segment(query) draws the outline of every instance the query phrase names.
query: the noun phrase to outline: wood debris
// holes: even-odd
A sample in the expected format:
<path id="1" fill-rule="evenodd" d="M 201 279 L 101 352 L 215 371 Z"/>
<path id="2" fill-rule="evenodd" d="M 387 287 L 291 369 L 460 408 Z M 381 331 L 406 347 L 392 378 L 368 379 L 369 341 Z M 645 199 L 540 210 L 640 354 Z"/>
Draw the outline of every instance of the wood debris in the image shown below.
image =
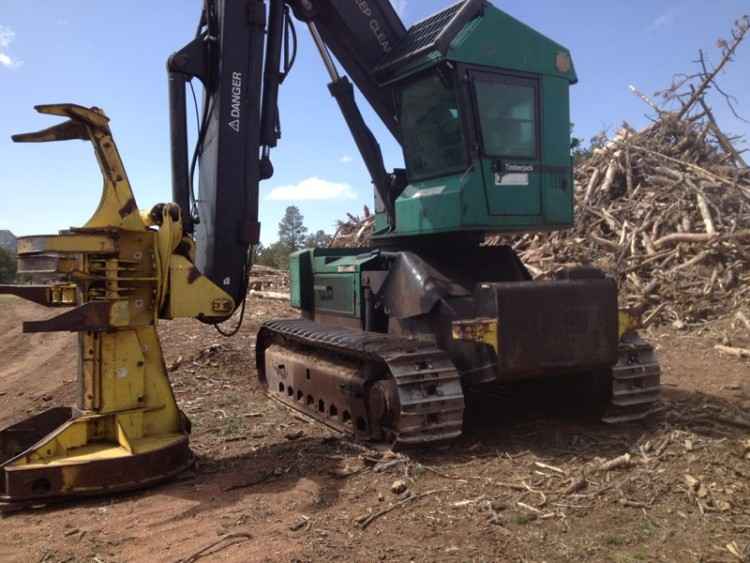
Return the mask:
<path id="1" fill-rule="evenodd" d="M 371 214 L 369 208 L 365 205 L 362 216 L 357 216 L 347 213 L 347 219 L 343 221 L 339 221 L 330 246 L 334 248 L 359 248 L 369 246 L 375 222 L 375 216 Z"/>
<path id="2" fill-rule="evenodd" d="M 750 349 L 734 347 L 730 347 L 721 345 L 716 345 L 715 348 L 719 352 L 730 355 L 740 358 L 750 358 Z"/>
<path id="3" fill-rule="evenodd" d="M 395 510 L 408 504 L 426 497 L 447 491 L 445 489 L 437 489 L 418 494 L 410 493 L 403 499 L 396 503 L 376 512 L 358 517 L 356 521 L 361 529 L 365 529 L 373 522 L 379 518 Z"/>
<path id="4" fill-rule="evenodd" d="M 602 463 L 597 470 L 604 472 L 609 471 L 615 469 L 629 467 L 631 464 L 631 457 L 629 453 L 623 455 Z"/>
<path id="5" fill-rule="evenodd" d="M 285 293 L 266 291 L 260 291 L 251 289 L 248 295 L 262 299 L 266 299 L 282 301 L 289 301 L 290 297 L 290 293 Z"/>

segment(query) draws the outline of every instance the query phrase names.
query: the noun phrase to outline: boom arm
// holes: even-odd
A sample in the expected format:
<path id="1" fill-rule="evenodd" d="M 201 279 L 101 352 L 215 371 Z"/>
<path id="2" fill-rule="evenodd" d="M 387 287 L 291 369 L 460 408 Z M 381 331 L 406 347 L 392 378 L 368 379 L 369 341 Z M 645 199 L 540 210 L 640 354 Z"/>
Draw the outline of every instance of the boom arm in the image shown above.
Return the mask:
<path id="1" fill-rule="evenodd" d="M 223 288 L 240 304 L 246 289 L 246 273 L 249 267 L 248 248 L 259 241 L 258 204 L 260 121 L 261 81 L 266 21 L 265 1 L 261 0 L 207 0 L 196 38 L 169 59 L 173 184 L 173 197 L 183 210 L 184 216 L 193 215 L 187 230 L 194 233 L 197 244 L 196 265 L 215 283 Z M 185 83 L 193 77 L 199 78 L 203 84 L 205 100 L 197 147 L 188 173 L 185 92 Z M 200 192 L 197 198 L 192 198 L 192 177 L 197 165 L 200 173 Z"/>
<path id="2" fill-rule="evenodd" d="M 407 30 L 389 0 L 359 0 L 342 2 L 338 0 L 292 0 L 292 5 L 298 18 L 307 22 L 313 21 L 320 37 L 336 57 L 396 140 L 400 141 L 400 131 L 396 117 L 395 97 L 392 88 L 379 85 L 374 76 L 375 68 L 392 53 L 407 34 Z"/>
<path id="3" fill-rule="evenodd" d="M 269 152 L 280 137 L 278 91 L 295 58 L 296 34 L 288 10 L 307 23 L 332 79 L 329 89 L 338 103 L 371 176 L 378 198 L 393 221 L 393 200 L 404 184 L 403 175 L 386 173 L 380 148 L 356 105 L 353 86 L 346 77 L 340 77 L 327 49 L 331 50 L 398 141 L 400 137 L 393 92 L 374 81 L 374 69 L 407 33 L 389 0 L 359 0 L 351 3 L 332 0 L 268 0 L 270 7 L 267 15 L 266 0 L 206 0 L 195 39 L 170 57 L 168 64 L 169 84 L 173 198 L 183 211 L 186 232 L 193 234 L 197 245 L 196 266 L 240 304 L 246 292 L 246 277 L 249 266 L 249 248 L 259 242 L 258 184 L 274 174 Z M 187 147 L 186 85 L 195 76 L 204 86 L 204 104 L 195 153 L 190 160 Z M 194 196 L 193 182 L 196 166 L 199 170 L 199 194 Z"/>

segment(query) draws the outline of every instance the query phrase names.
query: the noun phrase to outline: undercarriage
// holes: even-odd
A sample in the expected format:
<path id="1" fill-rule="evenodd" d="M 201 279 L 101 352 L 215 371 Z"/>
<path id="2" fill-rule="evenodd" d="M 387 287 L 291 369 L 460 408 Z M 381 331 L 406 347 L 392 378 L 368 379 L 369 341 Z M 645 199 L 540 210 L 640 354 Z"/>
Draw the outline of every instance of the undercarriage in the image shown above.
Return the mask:
<path id="1" fill-rule="evenodd" d="M 467 397 L 500 387 L 510 389 L 515 382 L 563 380 L 580 395 L 585 410 L 596 412 L 605 423 L 620 423 L 643 419 L 657 410 L 660 396 L 660 368 L 653 348 L 638 336 L 636 316 L 618 309 L 615 282 L 594 269 L 582 268 L 562 272 L 557 280 L 533 281 L 509 247 L 465 251 L 452 258 L 407 252 L 351 251 L 307 251 L 310 262 L 306 268 L 304 252 L 296 263 L 302 273 L 292 276 L 294 284 L 310 284 L 312 292 L 299 287 L 298 295 L 313 295 L 310 301 L 301 300 L 303 319 L 268 321 L 259 332 L 256 351 L 258 374 L 270 397 L 352 438 L 399 447 L 424 445 L 461 436 L 464 410 L 473 408 Z M 350 285 L 356 286 L 354 301 L 363 305 L 350 316 L 331 312 L 336 306 L 349 307 Z M 495 281 L 476 281 L 479 272 Z M 357 301 L 357 290 L 367 296 Z"/>

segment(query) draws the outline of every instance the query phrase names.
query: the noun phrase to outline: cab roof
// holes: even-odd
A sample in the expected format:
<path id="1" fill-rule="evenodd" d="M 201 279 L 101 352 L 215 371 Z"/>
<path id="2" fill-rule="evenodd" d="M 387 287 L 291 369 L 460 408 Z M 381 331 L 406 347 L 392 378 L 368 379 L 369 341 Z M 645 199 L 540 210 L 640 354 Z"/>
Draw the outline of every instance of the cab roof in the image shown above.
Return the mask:
<path id="1" fill-rule="evenodd" d="M 570 52 L 567 48 L 555 42 L 484 0 L 464 0 L 413 25 L 399 44 L 375 69 L 376 76 L 381 83 L 391 82 L 424 68 L 445 60 L 498 68 L 517 72 L 539 74 L 563 78 L 573 84 L 578 81 Z"/>

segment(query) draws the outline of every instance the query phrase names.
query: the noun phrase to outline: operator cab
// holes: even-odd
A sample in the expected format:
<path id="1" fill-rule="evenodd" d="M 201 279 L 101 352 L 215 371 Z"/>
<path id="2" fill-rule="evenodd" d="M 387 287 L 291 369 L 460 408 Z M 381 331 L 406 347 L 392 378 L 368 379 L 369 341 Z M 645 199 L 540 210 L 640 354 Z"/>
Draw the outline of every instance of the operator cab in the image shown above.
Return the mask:
<path id="1" fill-rule="evenodd" d="M 551 230 L 569 227 L 573 220 L 573 187 L 570 151 L 569 86 L 577 81 L 569 51 L 485 2 L 466 2 L 459 3 L 413 26 L 398 49 L 377 71 L 379 78 L 396 91 L 398 115 L 408 183 L 396 201 L 396 226 L 388 225 L 385 213 L 377 213 L 376 238 L 383 242 L 390 238 L 462 233 L 480 238 L 487 232 L 520 232 L 530 230 Z"/>

